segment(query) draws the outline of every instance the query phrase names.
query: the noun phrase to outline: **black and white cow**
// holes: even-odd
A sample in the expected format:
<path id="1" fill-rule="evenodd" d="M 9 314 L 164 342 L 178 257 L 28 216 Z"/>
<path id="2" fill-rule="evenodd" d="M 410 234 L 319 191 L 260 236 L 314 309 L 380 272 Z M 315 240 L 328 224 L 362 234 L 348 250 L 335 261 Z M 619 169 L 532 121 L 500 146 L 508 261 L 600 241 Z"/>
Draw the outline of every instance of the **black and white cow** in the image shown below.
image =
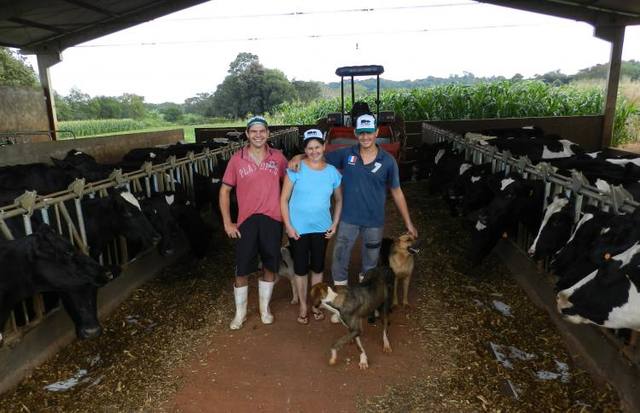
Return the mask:
<path id="1" fill-rule="evenodd" d="M 556 298 L 557 308 L 566 320 L 577 324 L 590 323 L 609 328 L 624 328 L 640 330 L 640 240 L 623 252 L 613 257 L 598 269 L 593 271 L 574 285 L 559 292 Z"/>
<path id="2" fill-rule="evenodd" d="M 543 219 L 536 236 L 528 251 L 529 255 L 536 259 L 550 256 L 562 248 L 569 240 L 573 224 L 573 205 L 565 195 L 558 195 L 546 206 Z"/>
<path id="3" fill-rule="evenodd" d="M 88 243 L 91 256 L 97 259 L 100 254 L 104 251 L 108 243 L 117 237 L 122 236 L 134 245 L 134 250 L 142 251 L 159 242 L 161 238 L 143 213 L 140 203 L 133 194 L 123 189 L 111 191 L 107 198 L 86 198 L 82 200 L 82 206 Z M 68 208 L 72 217 L 76 222 L 75 208 Z"/>
<path id="4" fill-rule="evenodd" d="M 11 310 L 17 303 L 40 292 L 55 292 L 60 294 L 65 308 L 74 322 L 78 338 L 88 338 L 100 335 L 101 329 L 97 316 L 96 296 L 97 288 L 103 285 L 113 278 L 114 274 L 88 256 L 78 253 L 70 243 L 46 225 L 41 225 L 33 234 L 13 241 L 0 240 L 0 266 L 3 270 L 0 279 L 0 328 L 4 326 Z M 2 333 L 0 329 L 0 342 L 2 342 Z"/>

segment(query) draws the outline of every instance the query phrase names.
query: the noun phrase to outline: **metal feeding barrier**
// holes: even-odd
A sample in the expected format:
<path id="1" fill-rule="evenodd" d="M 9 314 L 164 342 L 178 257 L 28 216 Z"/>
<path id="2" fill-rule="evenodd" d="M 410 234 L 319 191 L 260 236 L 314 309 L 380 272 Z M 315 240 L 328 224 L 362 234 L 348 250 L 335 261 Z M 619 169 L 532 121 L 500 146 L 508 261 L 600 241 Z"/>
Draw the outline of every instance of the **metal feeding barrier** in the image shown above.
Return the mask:
<path id="1" fill-rule="evenodd" d="M 189 152 L 185 157 L 178 159 L 173 155 L 164 163 L 154 165 L 150 162 L 145 162 L 139 170 L 125 173 L 118 169 L 114 170 L 107 179 L 86 184 L 85 179 L 77 179 L 69 185 L 67 190 L 42 196 L 33 191 L 27 191 L 15 199 L 12 204 L 0 207 L 0 235 L 9 240 L 33 233 L 32 221 L 36 219 L 51 226 L 64 236 L 84 254 L 89 254 L 82 203 L 83 197 L 107 197 L 109 189 L 124 187 L 133 192 L 144 194 L 149 198 L 153 192 L 175 191 L 178 183 L 188 196 L 194 198 L 193 173 L 208 175 L 221 160 L 228 160 L 232 154 L 242 146 L 242 142 L 231 142 L 225 147 L 213 150 L 206 148 L 200 153 Z M 49 314 L 61 308 L 60 301 L 56 295 L 38 294 L 19 303 L 11 313 L 3 334 L 6 342 L 16 341 L 24 333 L 38 324 Z M 100 255 L 100 264 L 117 265 L 124 269 L 137 257 L 130 257 L 125 238 L 114 239 Z M 290 151 L 298 145 L 298 128 L 292 128 L 272 133 L 270 139 L 275 145 Z M 14 234 L 16 225 L 9 226 L 6 220 L 21 219 L 23 234 Z M 140 252 L 139 258 L 151 250 Z"/>
<path id="2" fill-rule="evenodd" d="M 468 134 L 466 138 L 457 133 L 441 129 L 424 122 L 422 126 L 423 141 L 427 143 L 452 142 L 455 148 L 465 156 L 465 160 L 471 161 L 475 164 L 492 163 L 492 172 L 519 173 L 524 179 L 543 180 L 545 189 L 543 204 L 539 206 L 544 210 L 552 197 L 559 194 L 564 194 L 574 207 L 574 231 L 584 205 L 594 205 L 605 211 L 609 211 L 618 214 L 632 213 L 640 204 L 634 200 L 630 194 L 620 186 L 611 186 L 611 191 L 606 193 L 591 185 L 581 173 L 573 171 L 571 178 L 555 173 L 550 164 L 543 162 L 533 165 L 527 157 L 514 157 L 507 151 L 500 151 L 494 146 L 479 143 L 480 134 Z M 624 329 L 618 330 L 594 326 L 602 332 L 604 336 L 616 345 L 626 357 L 636 365 L 640 367 L 640 346 L 638 346 L 638 331 Z M 525 255 L 537 234 L 531 234 L 524 225 L 519 224 L 517 238 L 511 242 Z M 549 259 L 545 259 L 541 264 L 537 263 L 539 269 L 543 270 L 548 275 L 547 279 L 552 279 Z"/>

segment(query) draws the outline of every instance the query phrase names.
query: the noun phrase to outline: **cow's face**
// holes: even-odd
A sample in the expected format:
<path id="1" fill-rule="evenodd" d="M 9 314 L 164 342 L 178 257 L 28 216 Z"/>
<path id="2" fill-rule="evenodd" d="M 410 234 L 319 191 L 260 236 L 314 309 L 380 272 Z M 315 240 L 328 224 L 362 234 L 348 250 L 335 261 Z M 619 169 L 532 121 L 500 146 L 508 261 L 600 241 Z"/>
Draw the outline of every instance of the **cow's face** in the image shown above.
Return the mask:
<path id="1" fill-rule="evenodd" d="M 116 192 L 112 197 L 115 209 L 119 217 L 118 227 L 118 232 L 122 234 L 128 240 L 140 246 L 144 249 L 156 244 L 160 241 L 161 237 L 155 230 L 143 213 L 139 201 L 129 192 L 124 191 L 122 192 Z"/>
<path id="2" fill-rule="evenodd" d="M 65 309 L 67 311 L 74 323 L 77 337 L 81 339 L 87 339 L 96 337 L 102 334 L 102 329 L 97 316 L 97 289 L 94 287 L 86 287 L 68 291 L 61 293 L 62 302 Z"/>
<path id="3" fill-rule="evenodd" d="M 572 216 L 570 213 L 570 204 L 568 199 L 562 196 L 558 196 L 547 206 L 543 220 L 538 231 L 537 235 L 528 251 L 529 255 L 535 258 L 551 255 L 560 249 L 565 245 L 570 236 L 572 224 Z"/>
<path id="4" fill-rule="evenodd" d="M 155 230 L 161 237 L 161 239 L 158 244 L 158 250 L 161 255 L 166 256 L 173 254 L 175 251 L 175 239 L 179 231 L 178 226 L 170 211 L 170 206 L 175 200 L 175 195 L 166 193 L 158 195 L 152 199 L 145 199 L 141 200 L 141 205 L 145 216 L 149 221 Z"/>

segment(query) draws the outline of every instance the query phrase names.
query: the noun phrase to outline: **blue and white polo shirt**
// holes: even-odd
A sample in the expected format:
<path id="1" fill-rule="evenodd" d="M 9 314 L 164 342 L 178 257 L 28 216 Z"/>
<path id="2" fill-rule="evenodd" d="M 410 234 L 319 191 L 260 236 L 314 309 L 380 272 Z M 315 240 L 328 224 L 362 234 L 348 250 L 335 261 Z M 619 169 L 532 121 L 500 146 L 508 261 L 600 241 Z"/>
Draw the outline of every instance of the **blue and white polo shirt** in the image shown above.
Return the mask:
<path id="1" fill-rule="evenodd" d="M 384 211 L 387 188 L 395 188 L 400 187 L 398 167 L 394 158 L 387 152 L 378 146 L 378 153 L 373 162 L 364 165 L 359 153 L 359 145 L 355 145 L 324 154 L 327 162 L 342 171 L 343 207 L 341 217 L 341 221 L 354 225 L 369 227 L 384 227 Z"/>

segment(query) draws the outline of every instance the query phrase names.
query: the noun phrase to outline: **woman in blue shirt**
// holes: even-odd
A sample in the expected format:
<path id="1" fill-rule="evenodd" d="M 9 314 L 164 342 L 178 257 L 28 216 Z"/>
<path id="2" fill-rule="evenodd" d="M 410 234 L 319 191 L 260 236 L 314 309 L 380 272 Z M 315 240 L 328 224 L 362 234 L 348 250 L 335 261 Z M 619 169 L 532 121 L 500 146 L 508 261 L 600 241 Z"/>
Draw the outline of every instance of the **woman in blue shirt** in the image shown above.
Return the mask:
<path id="1" fill-rule="evenodd" d="M 335 234 L 342 208 L 341 175 L 334 166 L 326 163 L 324 158 L 325 142 L 322 132 L 316 128 L 305 132 L 303 142 L 306 156 L 297 172 L 288 169 L 284 180 L 281 195 L 281 211 L 286 231 L 290 241 L 294 263 L 295 282 L 300 302 L 298 322 L 302 324 L 308 324 L 307 292 L 308 286 L 308 272 L 311 271 L 311 286 L 322 281 L 327 241 Z M 320 320 L 324 318 L 323 312 L 318 308 L 312 308 L 314 318 Z M 334 199 L 334 209 L 331 215 L 331 198 L 332 194 Z"/>

